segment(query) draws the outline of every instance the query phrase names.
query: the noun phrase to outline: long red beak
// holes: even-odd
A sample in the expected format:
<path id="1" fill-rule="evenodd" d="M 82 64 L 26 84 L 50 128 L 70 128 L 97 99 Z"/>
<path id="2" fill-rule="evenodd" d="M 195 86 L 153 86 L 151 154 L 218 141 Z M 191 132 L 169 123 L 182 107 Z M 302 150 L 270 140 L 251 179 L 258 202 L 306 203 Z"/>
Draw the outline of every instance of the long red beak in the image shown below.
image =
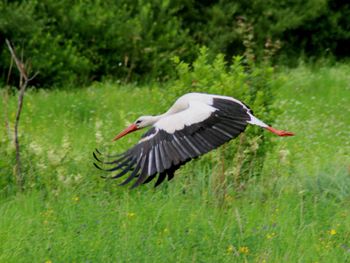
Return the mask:
<path id="1" fill-rule="evenodd" d="M 132 124 L 116 136 L 113 140 L 114 141 L 115 141 L 128 134 L 129 133 L 133 132 L 139 129 L 137 128 L 136 124 Z"/>

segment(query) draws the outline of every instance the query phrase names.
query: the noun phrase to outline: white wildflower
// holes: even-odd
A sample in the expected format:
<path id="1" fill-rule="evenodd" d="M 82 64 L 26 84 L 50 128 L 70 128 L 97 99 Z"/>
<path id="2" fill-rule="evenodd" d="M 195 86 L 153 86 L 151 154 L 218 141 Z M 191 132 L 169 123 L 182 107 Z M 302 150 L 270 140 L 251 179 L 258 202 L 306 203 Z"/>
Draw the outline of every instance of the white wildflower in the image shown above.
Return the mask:
<path id="1" fill-rule="evenodd" d="M 41 170 L 45 170 L 47 167 L 48 166 L 44 163 L 38 162 L 36 164 L 39 169 Z"/>
<path id="2" fill-rule="evenodd" d="M 75 175 L 74 178 L 75 181 L 78 182 L 82 179 L 82 177 L 80 173 L 79 173 Z"/>
<path id="3" fill-rule="evenodd" d="M 101 130 L 101 128 L 103 124 L 104 123 L 100 120 L 97 120 L 95 124 L 96 131 L 95 135 L 96 139 L 96 143 L 99 144 L 103 142 L 103 138 L 100 128 Z"/>
<path id="4" fill-rule="evenodd" d="M 29 145 L 29 147 L 34 154 L 37 155 L 37 156 L 42 154 L 43 150 L 41 146 L 37 143 L 34 141 L 32 141 Z"/>
<path id="5" fill-rule="evenodd" d="M 288 157 L 290 153 L 290 151 L 286 149 L 282 149 L 279 151 L 279 155 L 280 157 L 281 163 L 287 163 L 288 161 Z"/>
<path id="6" fill-rule="evenodd" d="M 69 150 L 71 145 L 69 140 L 68 136 L 64 136 L 62 142 L 62 149 L 65 150 Z"/>
<path id="7" fill-rule="evenodd" d="M 54 150 L 49 150 L 47 153 L 48 159 L 51 164 L 55 166 L 60 164 L 61 159 L 58 155 Z"/>

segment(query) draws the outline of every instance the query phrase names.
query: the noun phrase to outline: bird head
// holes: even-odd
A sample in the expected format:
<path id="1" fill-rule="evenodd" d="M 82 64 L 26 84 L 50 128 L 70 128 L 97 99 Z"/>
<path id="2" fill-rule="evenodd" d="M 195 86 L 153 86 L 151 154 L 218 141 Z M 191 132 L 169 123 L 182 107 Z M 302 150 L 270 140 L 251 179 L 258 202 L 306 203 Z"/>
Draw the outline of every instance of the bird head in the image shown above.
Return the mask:
<path id="1" fill-rule="evenodd" d="M 139 129 L 150 126 L 155 123 L 155 117 L 153 116 L 142 116 L 138 118 L 134 123 L 138 129 Z"/>
<path id="2" fill-rule="evenodd" d="M 113 141 L 117 140 L 126 135 L 137 130 L 144 128 L 153 124 L 156 120 L 154 116 L 142 116 L 137 119 L 137 120 L 124 130 L 117 135 L 113 140 Z"/>

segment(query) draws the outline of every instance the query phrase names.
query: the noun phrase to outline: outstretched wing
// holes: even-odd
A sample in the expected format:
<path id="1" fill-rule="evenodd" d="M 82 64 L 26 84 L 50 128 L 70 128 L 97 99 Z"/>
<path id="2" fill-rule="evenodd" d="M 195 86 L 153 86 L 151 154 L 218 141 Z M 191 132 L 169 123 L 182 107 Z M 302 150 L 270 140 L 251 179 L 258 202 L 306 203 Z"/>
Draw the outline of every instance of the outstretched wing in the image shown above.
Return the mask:
<path id="1" fill-rule="evenodd" d="M 126 184 L 135 179 L 136 180 L 132 188 L 144 183 L 148 183 L 158 175 L 158 179 L 155 186 L 159 185 L 167 176 L 169 181 L 174 177 L 174 173 L 179 167 L 187 162 L 216 148 L 235 137 L 245 130 L 248 123 L 251 119 L 250 111 L 245 105 L 233 100 L 218 98 L 214 98 L 212 105 L 205 104 L 201 102 L 191 102 L 187 109 L 172 115 L 166 117 L 155 123 L 153 127 L 145 133 L 137 144 L 125 152 L 118 156 L 116 160 L 104 163 L 113 166 L 104 170 L 118 173 L 110 178 L 118 178 L 130 173 L 127 178 L 121 185 Z M 100 162 L 99 158 L 94 154 L 95 158 Z M 95 166 L 101 169 L 96 163 Z"/>

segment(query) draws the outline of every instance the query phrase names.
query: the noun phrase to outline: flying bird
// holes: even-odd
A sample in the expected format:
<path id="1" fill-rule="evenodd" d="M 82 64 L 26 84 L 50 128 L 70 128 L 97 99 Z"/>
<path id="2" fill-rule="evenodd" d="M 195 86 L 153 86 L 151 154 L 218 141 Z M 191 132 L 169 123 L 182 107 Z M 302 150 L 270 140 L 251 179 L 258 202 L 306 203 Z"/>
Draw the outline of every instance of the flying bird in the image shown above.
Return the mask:
<path id="1" fill-rule="evenodd" d="M 193 159 L 198 157 L 218 147 L 236 137 L 245 130 L 248 124 L 257 125 L 279 136 L 294 136 L 292 132 L 282 130 L 278 130 L 266 124 L 254 116 L 250 108 L 242 102 L 231 97 L 201 93 L 189 93 L 178 98 L 171 108 L 163 114 L 155 116 L 142 116 L 115 137 L 113 141 L 117 140 L 130 133 L 146 127 L 152 126 L 142 137 L 137 144 L 123 153 L 108 157 L 117 159 L 112 161 L 104 162 L 98 156 L 102 154 L 97 150 L 92 154 L 98 162 L 104 164 L 112 166 L 108 169 L 101 168 L 97 163 L 93 164 L 99 169 L 111 172 L 116 172 L 116 175 L 107 178 L 119 178 L 129 173 L 127 179 L 119 185 L 124 185 L 136 179 L 131 189 L 141 184 L 148 183 L 158 175 L 155 186 L 159 185 L 167 177 L 170 181 L 174 176 L 174 172 L 182 165 Z"/>

